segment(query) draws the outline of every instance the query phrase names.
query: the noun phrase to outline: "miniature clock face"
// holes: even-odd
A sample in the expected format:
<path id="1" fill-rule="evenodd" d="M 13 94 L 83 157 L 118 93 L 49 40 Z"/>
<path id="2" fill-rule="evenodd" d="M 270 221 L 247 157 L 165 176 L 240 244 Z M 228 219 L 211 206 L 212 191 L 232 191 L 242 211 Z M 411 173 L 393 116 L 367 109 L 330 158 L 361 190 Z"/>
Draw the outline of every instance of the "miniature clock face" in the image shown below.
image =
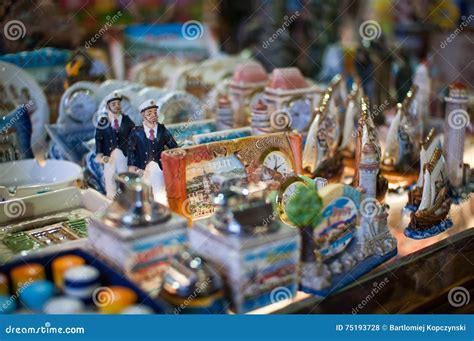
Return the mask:
<path id="1" fill-rule="evenodd" d="M 267 171 L 262 174 L 262 180 L 266 181 L 267 180 L 276 179 L 279 175 L 285 177 L 289 176 L 289 175 L 293 174 L 293 169 L 291 161 L 283 152 L 279 151 L 270 151 L 264 158 L 262 164 Z"/>
<path id="2" fill-rule="evenodd" d="M 73 93 L 65 102 L 65 106 L 66 114 L 75 121 L 82 122 L 90 121 L 97 108 L 96 100 L 94 94 L 89 90 L 85 89 L 81 89 Z"/>
<path id="3" fill-rule="evenodd" d="M 292 117 L 291 128 L 295 129 L 299 132 L 305 131 L 308 127 L 311 122 L 312 114 L 312 108 L 311 110 L 312 104 L 310 99 L 304 98 L 295 99 L 290 101 L 288 110 Z"/>

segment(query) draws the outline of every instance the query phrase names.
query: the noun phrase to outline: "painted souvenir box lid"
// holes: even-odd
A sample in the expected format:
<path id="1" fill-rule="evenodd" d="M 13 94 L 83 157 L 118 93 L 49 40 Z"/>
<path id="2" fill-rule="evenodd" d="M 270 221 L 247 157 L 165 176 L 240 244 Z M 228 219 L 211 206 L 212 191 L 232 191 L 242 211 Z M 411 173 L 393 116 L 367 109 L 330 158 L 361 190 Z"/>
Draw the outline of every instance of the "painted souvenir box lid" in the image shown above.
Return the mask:
<path id="1" fill-rule="evenodd" d="M 8 201 L 0 203 L 0 211 L 7 213 L 0 216 L 0 263 L 32 253 L 36 253 L 40 250 L 47 250 L 52 252 L 85 244 L 87 231 L 87 223 L 91 216 L 95 215 L 109 205 L 110 201 L 101 194 L 92 189 L 82 190 L 75 187 L 70 187 L 45 193 Z"/>
<path id="2" fill-rule="evenodd" d="M 281 183 L 290 175 L 301 174 L 301 135 L 291 132 L 246 137 L 233 140 L 220 141 L 184 148 L 171 149 L 162 153 L 163 170 L 169 206 L 174 211 L 184 215 L 191 219 L 202 218 L 213 215 L 214 206 L 211 202 L 211 196 L 219 191 L 219 186 L 214 183 L 215 176 L 226 180 L 239 179 L 248 182 L 257 182 L 262 180 L 272 187 L 278 188 Z"/>
<path id="3" fill-rule="evenodd" d="M 215 132 L 217 128 L 216 121 L 213 119 L 207 119 L 209 120 L 190 121 L 178 123 L 169 124 L 165 125 L 168 130 L 173 136 L 179 145 L 181 145 L 187 140 L 192 138 L 196 135 L 205 134 Z"/>
<path id="4" fill-rule="evenodd" d="M 41 67 L 64 66 L 67 62 L 71 54 L 69 50 L 60 49 L 47 47 L 32 51 L 25 51 L 17 53 L 11 54 L 7 54 L 0 56 L 0 60 L 14 64 L 19 67 L 24 68 L 37 68 Z"/>
<path id="5" fill-rule="evenodd" d="M 108 234 L 110 234 L 117 238 L 117 241 L 124 242 L 131 242 L 158 234 L 164 234 L 170 232 L 176 232 L 180 230 L 184 233 L 188 227 L 188 223 L 186 219 L 176 214 L 171 214 L 170 219 L 163 223 L 146 227 L 137 228 L 115 227 L 109 225 L 100 220 L 100 217 L 93 217 L 91 224 Z"/>
<path id="6" fill-rule="evenodd" d="M 213 142 L 233 139 L 251 136 L 252 134 L 252 127 L 242 127 L 244 128 L 229 129 L 212 132 L 194 135 L 192 136 L 192 140 L 195 145 Z"/>
<path id="7" fill-rule="evenodd" d="M 265 233 L 260 235 L 256 234 L 251 234 L 235 235 L 224 233 L 209 225 L 209 219 L 205 219 L 194 223 L 193 227 L 190 231 L 190 238 L 193 239 L 193 235 L 199 234 L 206 239 L 202 243 L 207 243 L 211 241 L 226 245 L 228 247 L 236 251 L 241 250 L 249 249 L 266 244 L 286 239 L 294 239 L 299 241 L 299 234 L 297 228 L 292 228 L 280 222 L 275 221 L 274 223 L 279 224 L 279 228 L 272 232 Z"/>
<path id="8" fill-rule="evenodd" d="M 165 57 L 171 54 L 183 56 L 187 60 L 201 60 L 209 56 L 210 52 L 208 46 L 211 37 L 206 29 L 200 24 L 187 23 L 183 24 L 174 23 L 172 24 L 138 24 L 126 26 L 124 30 L 125 46 L 133 65 L 138 61 L 155 56 Z"/>

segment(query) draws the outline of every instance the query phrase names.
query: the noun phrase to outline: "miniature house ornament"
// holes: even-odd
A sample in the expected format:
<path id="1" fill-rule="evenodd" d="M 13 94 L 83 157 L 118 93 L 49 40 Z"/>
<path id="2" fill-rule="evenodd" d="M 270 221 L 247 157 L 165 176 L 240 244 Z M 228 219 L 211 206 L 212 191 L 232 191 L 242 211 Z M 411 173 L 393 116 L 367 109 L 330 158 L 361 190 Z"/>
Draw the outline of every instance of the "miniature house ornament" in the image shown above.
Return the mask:
<path id="1" fill-rule="evenodd" d="M 467 111 L 468 101 L 466 87 L 462 84 L 458 83 L 450 84 L 448 96 L 445 99 L 446 105 L 444 141 L 444 155 L 446 162 L 447 170 L 447 174 L 450 190 L 450 194 L 455 202 L 459 202 L 462 197 L 465 197 L 474 190 L 474 176 L 470 173 L 473 173 L 468 164 L 463 163 L 464 149 L 465 131 L 469 123 L 469 115 Z"/>
<path id="2" fill-rule="evenodd" d="M 158 106 L 155 100 L 151 99 L 142 103 L 139 108 L 140 113 L 143 117 L 143 125 L 135 127 L 130 135 L 129 148 L 129 157 L 128 161 L 129 171 L 142 175 L 148 180 L 151 185 L 155 199 L 166 204 L 166 198 L 161 161 L 161 154 L 165 148 L 177 148 L 178 146 L 175 140 L 171 134 L 163 124 L 158 123 Z"/>
<path id="3" fill-rule="evenodd" d="M 104 99 L 105 105 L 106 113 L 99 118 L 97 123 L 95 135 L 96 149 L 96 158 L 100 163 L 104 164 L 104 175 L 107 197 L 112 198 L 117 191 L 114 179 L 114 175 L 127 171 L 128 139 L 134 125 L 133 121 L 126 115 L 122 115 L 122 97 L 119 92 L 115 91 Z"/>
<path id="4" fill-rule="evenodd" d="M 319 99 L 322 90 L 319 87 L 309 84 L 302 75 L 299 69 L 292 67 L 288 68 L 278 68 L 274 69 L 262 96 L 262 100 L 267 107 L 265 114 L 265 120 L 263 123 L 261 117 L 263 112 L 253 113 L 252 118 L 252 126 L 254 134 L 260 134 L 293 130 L 305 134 L 308 130 L 312 121 L 313 115 L 313 108 Z"/>
<path id="5" fill-rule="evenodd" d="M 228 128 L 248 126 L 250 121 L 250 109 L 253 99 L 262 92 L 268 80 L 268 76 L 265 70 L 260 63 L 254 61 L 250 61 L 237 66 L 229 85 L 229 98 L 233 115 L 232 125 Z"/>

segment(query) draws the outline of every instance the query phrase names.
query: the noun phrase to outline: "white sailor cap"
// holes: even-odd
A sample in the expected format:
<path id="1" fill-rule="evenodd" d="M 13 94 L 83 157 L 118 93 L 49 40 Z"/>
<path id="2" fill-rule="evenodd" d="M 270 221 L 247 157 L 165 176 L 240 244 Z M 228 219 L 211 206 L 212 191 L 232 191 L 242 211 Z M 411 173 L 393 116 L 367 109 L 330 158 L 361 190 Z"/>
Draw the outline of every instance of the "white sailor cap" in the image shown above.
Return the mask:
<path id="1" fill-rule="evenodd" d="M 104 99 L 106 103 L 107 104 L 112 101 L 117 100 L 122 100 L 122 94 L 117 91 L 115 91 L 105 97 L 105 99 Z"/>
<path id="2" fill-rule="evenodd" d="M 150 100 L 147 100 L 140 105 L 139 108 L 140 113 L 148 109 L 153 108 L 158 108 L 157 101 L 153 99 L 148 99 Z"/>

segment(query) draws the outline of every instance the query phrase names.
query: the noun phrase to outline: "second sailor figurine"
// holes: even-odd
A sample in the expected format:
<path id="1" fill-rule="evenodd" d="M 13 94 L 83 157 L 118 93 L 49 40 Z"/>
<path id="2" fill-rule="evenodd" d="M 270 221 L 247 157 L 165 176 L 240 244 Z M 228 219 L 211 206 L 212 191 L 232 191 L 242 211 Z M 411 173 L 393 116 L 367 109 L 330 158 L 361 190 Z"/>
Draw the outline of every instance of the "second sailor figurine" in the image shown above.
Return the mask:
<path id="1" fill-rule="evenodd" d="M 166 148 L 170 149 L 178 147 L 177 143 L 171 134 L 163 124 L 158 123 L 158 107 L 155 100 L 151 99 L 141 104 L 139 108 L 140 112 L 143 117 L 143 125 L 135 127 L 131 134 L 129 139 L 128 158 L 129 171 L 135 172 L 147 179 L 150 183 L 152 187 L 155 200 L 166 204 L 166 196 L 164 193 L 164 184 L 161 161 L 161 154 Z"/>
<path id="2" fill-rule="evenodd" d="M 95 137 L 96 145 L 96 158 L 98 162 L 104 164 L 104 173 L 106 192 L 108 198 L 113 198 L 116 192 L 116 184 L 114 179 L 114 175 L 127 171 L 127 162 L 128 140 L 130 134 L 135 125 L 133 121 L 126 115 L 122 115 L 122 109 L 121 105 L 122 97 L 119 92 L 113 92 L 105 98 L 106 106 L 106 113 L 100 117 L 96 127 Z"/>

